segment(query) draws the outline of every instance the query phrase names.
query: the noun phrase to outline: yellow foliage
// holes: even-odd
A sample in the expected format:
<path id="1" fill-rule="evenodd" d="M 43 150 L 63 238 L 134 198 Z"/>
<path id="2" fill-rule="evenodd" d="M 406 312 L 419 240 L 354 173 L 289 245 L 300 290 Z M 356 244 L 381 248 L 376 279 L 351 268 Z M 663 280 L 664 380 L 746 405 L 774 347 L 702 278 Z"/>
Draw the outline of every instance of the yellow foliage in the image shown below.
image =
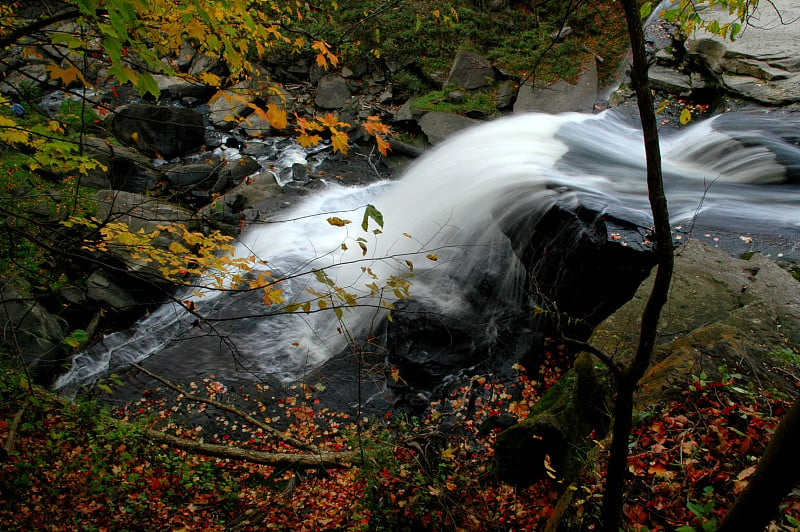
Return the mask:
<path id="1" fill-rule="evenodd" d="M 331 128 L 331 141 L 333 148 L 334 153 L 338 151 L 343 154 L 347 154 L 348 148 L 348 144 L 349 138 L 345 132 L 340 131 L 336 129 Z"/>
<path id="2" fill-rule="evenodd" d="M 266 114 L 268 120 L 272 127 L 279 129 L 285 129 L 287 126 L 287 114 L 285 110 L 279 108 L 274 104 L 268 104 Z"/>
<path id="3" fill-rule="evenodd" d="M 317 144 L 323 140 L 322 136 L 318 134 L 310 134 L 310 132 L 318 132 L 322 133 L 327 132 L 330 136 L 332 145 L 334 152 L 338 152 L 346 154 L 348 150 L 349 138 L 345 132 L 338 128 L 350 127 L 348 123 L 339 120 L 337 116 L 331 113 L 329 113 L 324 116 L 317 115 L 313 120 L 309 120 L 296 116 L 297 127 L 300 132 L 297 141 L 300 145 L 306 148 Z"/>
<path id="4" fill-rule="evenodd" d="M 135 232 L 122 222 L 114 222 L 103 225 L 94 220 L 71 218 L 66 225 L 85 225 L 89 227 L 99 227 L 102 238 L 99 242 L 86 242 L 84 247 L 92 251 L 109 252 L 125 252 L 135 261 L 151 265 L 166 279 L 179 284 L 186 283 L 190 277 L 196 277 L 193 286 L 200 282 L 202 288 L 218 290 L 263 290 L 265 304 L 274 305 L 284 303 L 279 280 L 274 279 L 270 272 L 262 271 L 253 276 L 255 266 L 265 263 L 254 256 L 236 257 L 231 242 L 233 238 L 216 231 L 206 234 L 190 230 L 181 224 L 161 224 L 149 233 L 141 229 Z M 165 247 L 157 244 L 165 236 L 172 241 Z M 202 291 L 195 291 L 199 296 Z"/>
<path id="5" fill-rule="evenodd" d="M 30 137 L 27 131 L 20 128 L 14 120 L 4 116 L 0 116 L 0 141 L 10 144 L 24 143 L 28 143 Z"/>
<path id="6" fill-rule="evenodd" d="M 328 44 L 324 41 L 320 40 L 314 42 L 312 45 L 312 49 L 317 50 L 316 61 L 317 65 L 327 70 L 329 65 L 334 67 L 338 65 L 339 61 L 338 57 L 332 53 Z"/>
<path id="7" fill-rule="evenodd" d="M 55 81 L 60 79 L 64 85 L 67 86 L 74 82 L 79 80 L 86 88 L 91 86 L 87 81 L 80 70 L 76 66 L 71 65 L 66 68 L 61 67 L 55 63 L 51 63 L 44 68 L 49 74 L 51 79 Z"/>
<path id="8" fill-rule="evenodd" d="M 387 137 L 393 135 L 390 127 L 382 123 L 379 116 L 374 115 L 368 117 L 366 122 L 363 123 L 363 127 L 368 134 L 374 137 L 379 151 L 383 156 L 387 156 L 389 150 L 391 150 Z"/>

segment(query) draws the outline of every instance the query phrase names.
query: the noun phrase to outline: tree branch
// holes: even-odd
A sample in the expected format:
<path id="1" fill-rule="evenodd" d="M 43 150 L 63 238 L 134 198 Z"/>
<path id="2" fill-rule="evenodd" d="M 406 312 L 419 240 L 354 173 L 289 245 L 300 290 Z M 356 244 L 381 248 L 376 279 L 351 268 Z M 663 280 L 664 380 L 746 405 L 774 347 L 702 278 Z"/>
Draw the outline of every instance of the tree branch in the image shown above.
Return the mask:
<path id="1" fill-rule="evenodd" d="M 4 49 L 8 46 L 13 44 L 22 37 L 28 36 L 35 32 L 55 23 L 62 22 L 77 18 L 82 14 L 78 9 L 69 10 L 47 18 L 35 21 L 28 25 L 20 27 L 12 31 L 2 38 L 0 38 L 0 49 Z"/>
<path id="2" fill-rule="evenodd" d="M 274 453 L 259 451 L 227 445 L 211 444 L 184 439 L 151 429 L 146 429 L 141 436 L 153 442 L 163 444 L 170 447 L 208 456 L 249 462 L 278 467 L 307 468 L 346 468 L 351 466 L 358 457 L 357 451 L 306 453 Z M 114 421 L 118 423 L 124 422 Z"/>
<path id="3" fill-rule="evenodd" d="M 311 453 L 277 453 L 253 450 L 229 445 L 212 444 L 184 439 L 153 429 L 142 429 L 131 423 L 108 417 L 104 417 L 105 421 L 134 434 L 139 434 L 144 438 L 152 442 L 193 453 L 219 458 L 255 463 L 277 467 L 315 469 L 348 468 L 358 459 L 358 451 L 325 452 Z M 33 385 L 29 388 L 41 396 L 54 401 L 64 406 L 70 406 L 75 404 L 68 399 L 57 395 L 37 385 Z"/>

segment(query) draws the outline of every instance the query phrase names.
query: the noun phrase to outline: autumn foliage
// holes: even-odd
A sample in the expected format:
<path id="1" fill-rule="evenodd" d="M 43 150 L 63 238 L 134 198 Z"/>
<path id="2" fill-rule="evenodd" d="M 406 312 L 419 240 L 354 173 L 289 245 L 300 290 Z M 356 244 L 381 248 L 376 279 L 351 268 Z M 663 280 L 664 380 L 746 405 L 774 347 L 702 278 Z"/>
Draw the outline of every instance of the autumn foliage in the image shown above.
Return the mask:
<path id="1" fill-rule="evenodd" d="M 4 373 L 0 420 L 0 440 L 6 449 L 0 472 L 0 525 L 6 530 L 159 528 L 202 530 L 543 530 L 560 499 L 567 497 L 570 505 L 563 522 L 570 529 L 594 530 L 596 526 L 604 468 L 588 460 L 581 480 L 565 486 L 557 472 L 527 486 L 514 487 L 496 480 L 491 474 L 494 441 L 505 418 L 520 420 L 565 369 L 550 365 L 537 374 L 518 369 L 510 382 L 491 375 L 475 375 L 416 418 L 396 413 L 368 421 L 324 407 L 317 401 L 318 385 L 298 386 L 286 397 L 261 384 L 231 390 L 211 376 L 186 387 L 186 395 L 178 395 L 163 386 L 147 390 L 139 400 L 105 413 L 92 404 L 65 404 L 21 392 L 18 374 Z M 638 413 L 628 467 L 632 480 L 625 510 L 626 530 L 710 530 L 745 483 L 787 403 L 785 399 L 740 388 L 738 375 L 725 375 L 717 382 L 701 376 L 686 384 L 680 399 L 656 404 Z M 146 442 L 135 428 L 121 428 L 112 419 L 135 422 L 134 427 L 154 427 L 184 438 L 267 451 L 298 452 L 264 431 L 212 406 L 188 401 L 189 393 L 238 406 L 288 436 L 327 451 L 356 450 L 359 457 L 352 468 L 323 471 L 295 470 L 208 457 Z M 800 516 L 800 496 L 788 497 L 774 523 L 778 530 L 794 529 Z"/>

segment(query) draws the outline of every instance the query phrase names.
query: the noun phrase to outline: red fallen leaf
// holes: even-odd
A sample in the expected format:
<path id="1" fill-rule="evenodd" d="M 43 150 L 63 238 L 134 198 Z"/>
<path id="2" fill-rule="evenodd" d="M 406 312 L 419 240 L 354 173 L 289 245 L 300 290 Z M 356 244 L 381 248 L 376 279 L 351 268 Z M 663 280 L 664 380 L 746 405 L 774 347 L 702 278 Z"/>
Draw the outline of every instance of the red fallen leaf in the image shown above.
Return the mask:
<path id="1" fill-rule="evenodd" d="M 649 519 L 647 512 L 640 506 L 636 505 L 631 507 L 626 513 L 630 523 L 633 524 L 645 524 Z"/>

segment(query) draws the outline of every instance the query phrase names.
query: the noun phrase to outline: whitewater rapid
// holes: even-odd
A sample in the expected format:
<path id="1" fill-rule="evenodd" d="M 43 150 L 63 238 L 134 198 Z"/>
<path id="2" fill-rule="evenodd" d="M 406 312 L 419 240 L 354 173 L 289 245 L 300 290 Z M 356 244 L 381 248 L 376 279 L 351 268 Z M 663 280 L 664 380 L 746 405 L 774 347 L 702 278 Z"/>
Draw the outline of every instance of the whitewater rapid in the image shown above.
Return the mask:
<path id="1" fill-rule="evenodd" d="M 189 291 L 177 299 L 195 301 L 197 313 L 209 318 L 204 327 L 179 304 L 167 303 L 126 331 L 112 333 L 74 359 L 71 370 L 59 379 L 56 387 L 71 387 L 154 355 L 173 367 L 185 364 L 187 373 L 216 372 L 269 374 L 287 382 L 301 377 L 344 348 L 350 337 L 369 334 L 384 316 L 381 299 L 391 304 L 391 289 L 381 298 L 370 298 L 370 283 L 382 284 L 393 275 L 415 274 L 410 280 L 412 296 L 434 301 L 441 313 L 460 312 L 462 294 L 477 270 L 490 267 L 504 271 L 507 279 L 497 299 L 507 300 L 522 290 L 524 274 L 497 222 L 517 213 L 577 195 L 612 215 L 647 227 L 650 219 L 641 131 L 613 112 L 596 115 L 570 114 L 559 115 L 527 114 L 502 118 L 461 132 L 418 159 L 399 179 L 349 189 L 332 183 L 268 223 L 253 226 L 236 243 L 237 255 L 261 258 L 272 273 L 286 279 L 281 286 L 289 303 L 311 299 L 308 289 L 323 290 L 312 271 L 323 271 L 335 284 L 362 298 L 363 307 L 345 312 L 340 322 L 332 311 L 282 315 L 279 308 L 267 308 L 253 295 L 211 291 L 200 297 Z M 663 170 L 673 226 L 682 227 L 698 222 L 732 231 L 750 231 L 785 236 L 796 243 L 800 234 L 800 166 L 800 120 L 752 115 L 722 115 L 662 137 Z M 385 222 L 377 235 L 374 219 L 365 233 L 360 226 L 366 205 L 375 205 Z M 341 227 L 325 222 L 332 215 L 352 222 Z"/>

